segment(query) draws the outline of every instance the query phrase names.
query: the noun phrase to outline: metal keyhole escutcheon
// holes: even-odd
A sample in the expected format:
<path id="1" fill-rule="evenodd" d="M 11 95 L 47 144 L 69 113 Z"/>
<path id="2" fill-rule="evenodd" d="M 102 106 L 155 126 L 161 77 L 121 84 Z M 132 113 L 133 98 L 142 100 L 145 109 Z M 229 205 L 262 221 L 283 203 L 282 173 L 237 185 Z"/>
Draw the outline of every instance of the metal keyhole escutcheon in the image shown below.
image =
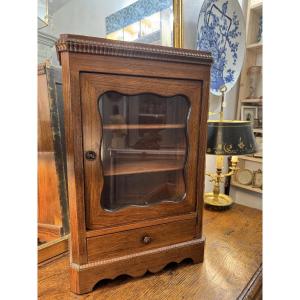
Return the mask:
<path id="1" fill-rule="evenodd" d="M 85 156 L 86 159 L 89 160 L 95 160 L 96 158 L 96 153 L 93 151 L 86 151 Z"/>

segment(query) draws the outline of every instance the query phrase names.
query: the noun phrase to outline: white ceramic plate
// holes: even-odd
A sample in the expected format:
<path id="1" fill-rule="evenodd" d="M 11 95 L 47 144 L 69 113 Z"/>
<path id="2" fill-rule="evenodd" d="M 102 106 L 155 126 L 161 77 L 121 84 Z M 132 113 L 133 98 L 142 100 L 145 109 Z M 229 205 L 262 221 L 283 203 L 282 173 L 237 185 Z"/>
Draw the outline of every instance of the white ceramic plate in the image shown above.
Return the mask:
<path id="1" fill-rule="evenodd" d="M 237 0 L 205 0 L 201 8 L 198 22 L 197 35 L 197 42 L 196 49 L 201 50 L 210 51 L 214 59 L 214 63 L 211 70 L 211 84 L 210 89 L 213 94 L 217 95 L 221 95 L 219 88 L 225 84 L 227 88 L 227 92 L 234 86 L 240 74 L 244 59 L 245 51 L 245 23 L 243 14 L 240 6 Z"/>
<path id="2" fill-rule="evenodd" d="M 237 171 L 235 176 L 238 183 L 242 184 L 243 185 L 248 185 L 252 184 L 253 176 L 253 174 L 251 170 L 247 169 L 241 169 Z"/>

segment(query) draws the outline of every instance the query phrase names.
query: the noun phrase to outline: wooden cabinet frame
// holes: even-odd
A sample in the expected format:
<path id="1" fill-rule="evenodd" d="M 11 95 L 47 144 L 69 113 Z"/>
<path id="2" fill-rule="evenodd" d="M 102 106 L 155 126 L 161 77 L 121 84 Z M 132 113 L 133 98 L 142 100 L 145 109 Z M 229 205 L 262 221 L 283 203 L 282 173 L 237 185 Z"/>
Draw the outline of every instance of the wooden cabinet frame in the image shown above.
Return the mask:
<path id="1" fill-rule="evenodd" d="M 132 276 L 140 276 L 148 270 L 156 272 L 172 261 L 178 262 L 190 256 L 195 262 L 203 262 L 204 240 L 202 233 L 202 217 L 205 165 L 210 68 L 212 61 L 210 53 L 190 50 L 115 41 L 98 38 L 70 35 L 62 35 L 56 45 L 63 72 L 63 88 L 64 96 L 68 178 L 68 191 L 70 206 L 71 248 L 71 290 L 76 293 L 84 293 L 92 290 L 97 281 L 106 278 L 114 278 L 121 274 L 128 274 Z M 182 94 L 187 96 L 191 102 L 192 111 L 188 122 L 189 144 L 192 151 L 188 152 L 187 172 L 192 178 L 187 178 L 188 186 L 188 194 L 185 201 L 177 203 L 164 203 L 142 208 L 129 207 L 118 212 L 112 217 L 106 217 L 107 213 L 96 209 L 88 199 L 87 178 L 88 167 L 84 159 L 86 129 L 93 125 L 88 121 L 85 107 L 90 99 L 97 99 L 104 91 L 116 89 L 125 93 L 154 92 L 161 95 L 171 95 Z M 142 247 L 141 240 L 135 238 L 150 232 L 153 236 L 153 242 Z M 109 256 L 104 255 L 103 241 L 113 248 Z M 124 237 L 128 238 L 129 244 L 125 250 L 122 242 Z M 181 221 L 176 231 L 171 229 Z M 131 241 L 135 250 L 129 249 Z M 164 230 L 159 229 L 165 224 Z M 89 98 L 92 94 L 96 98 Z M 150 218 L 146 217 L 149 211 Z M 95 151 L 100 150 L 96 146 Z"/>
<path id="2" fill-rule="evenodd" d="M 92 162 L 84 159 L 85 183 L 86 190 L 85 197 L 90 200 L 85 202 L 91 205 L 86 208 L 86 222 L 89 229 L 112 226 L 141 221 L 148 219 L 154 219 L 187 213 L 195 212 L 196 208 L 196 191 L 197 185 L 196 181 L 198 155 L 197 150 L 198 146 L 199 108 L 198 102 L 201 97 L 202 82 L 182 80 L 148 78 L 144 77 L 104 74 L 99 74 L 81 73 L 80 76 L 81 83 L 83 135 L 83 145 L 84 151 L 93 150 L 97 155 L 96 160 Z M 92 108 L 98 104 L 94 103 L 104 93 L 112 90 L 125 94 L 154 93 L 163 96 L 172 96 L 180 94 L 186 95 L 190 102 L 190 113 L 188 119 L 188 127 L 187 137 L 190 137 L 189 144 L 188 154 L 185 171 L 186 185 L 187 192 L 185 199 L 177 203 L 166 202 L 153 205 L 147 207 L 145 217 L 145 207 L 129 207 L 113 213 L 103 210 L 99 205 L 98 196 L 101 192 L 103 184 L 103 172 L 101 166 L 99 153 L 102 130 L 99 111 Z M 95 168 L 96 164 L 100 168 Z"/>

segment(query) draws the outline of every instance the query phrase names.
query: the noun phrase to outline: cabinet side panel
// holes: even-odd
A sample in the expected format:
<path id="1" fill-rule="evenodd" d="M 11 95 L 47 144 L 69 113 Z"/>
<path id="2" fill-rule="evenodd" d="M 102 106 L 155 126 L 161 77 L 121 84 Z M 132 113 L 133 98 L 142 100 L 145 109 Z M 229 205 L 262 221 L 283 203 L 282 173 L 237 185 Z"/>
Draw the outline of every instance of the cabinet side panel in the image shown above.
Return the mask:
<path id="1" fill-rule="evenodd" d="M 63 83 L 64 109 L 65 129 L 65 134 L 67 154 L 68 195 L 69 199 L 70 221 L 71 245 L 71 261 L 75 263 L 85 263 L 87 260 L 86 252 L 85 227 L 84 187 L 83 174 L 82 134 L 81 121 L 80 99 L 79 82 L 79 73 L 72 70 L 73 59 L 71 62 L 68 53 L 62 53 L 61 56 Z"/>
<path id="2" fill-rule="evenodd" d="M 206 80 L 207 81 L 203 81 L 202 90 L 202 94 L 200 110 L 200 127 L 198 147 L 199 154 L 198 157 L 198 161 L 197 184 L 197 206 L 198 218 L 196 233 L 196 237 L 202 237 L 203 209 L 203 200 L 205 180 L 205 164 L 207 141 L 207 124 L 209 104 L 209 90 L 210 82 Z"/>

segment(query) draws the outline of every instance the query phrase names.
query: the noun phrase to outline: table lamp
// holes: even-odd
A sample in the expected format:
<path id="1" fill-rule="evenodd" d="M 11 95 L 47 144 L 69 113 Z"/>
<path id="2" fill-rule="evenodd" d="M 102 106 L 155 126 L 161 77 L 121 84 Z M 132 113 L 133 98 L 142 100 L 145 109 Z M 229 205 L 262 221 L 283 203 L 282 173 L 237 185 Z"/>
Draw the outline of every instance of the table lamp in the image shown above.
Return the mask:
<path id="1" fill-rule="evenodd" d="M 220 116 L 220 120 L 208 120 L 208 132 L 207 149 L 206 153 L 209 154 L 216 155 L 216 173 L 206 173 L 206 175 L 210 177 L 210 182 L 214 182 L 213 192 L 205 193 L 204 197 L 205 207 L 220 210 L 224 210 L 228 208 L 232 205 L 233 201 L 230 196 L 220 193 L 220 183 L 223 182 L 224 178 L 232 175 L 237 171 L 238 155 L 243 155 L 255 153 L 255 138 L 252 129 L 252 125 L 251 121 L 227 120 L 223 120 L 223 111 L 224 95 L 226 88 L 221 89 L 222 95 L 221 109 Z M 230 172 L 223 174 L 222 171 L 223 167 L 224 155 L 232 156 L 231 161 Z"/>

